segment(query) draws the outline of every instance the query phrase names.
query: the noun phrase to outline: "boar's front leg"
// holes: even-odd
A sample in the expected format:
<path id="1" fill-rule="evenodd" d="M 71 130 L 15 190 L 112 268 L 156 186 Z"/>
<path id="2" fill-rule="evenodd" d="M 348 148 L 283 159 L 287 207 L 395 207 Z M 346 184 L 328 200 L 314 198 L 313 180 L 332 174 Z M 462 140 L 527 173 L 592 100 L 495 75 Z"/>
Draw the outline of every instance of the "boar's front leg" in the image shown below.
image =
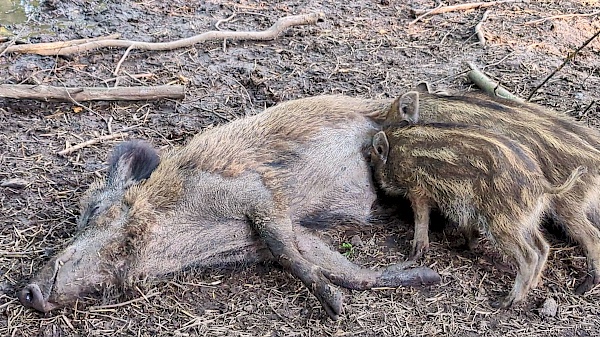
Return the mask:
<path id="1" fill-rule="evenodd" d="M 377 287 L 417 286 L 434 284 L 440 282 L 441 279 L 438 273 L 427 267 L 407 268 L 413 262 L 407 262 L 395 265 L 382 269 L 370 269 L 361 267 L 351 262 L 338 252 L 333 250 L 322 240 L 308 229 L 300 227 L 294 227 L 298 248 L 302 255 L 311 262 L 319 266 L 323 269 L 326 276 L 335 284 L 347 288 L 357 290 L 365 290 Z"/>
<path id="2" fill-rule="evenodd" d="M 274 216 L 271 214 L 260 212 L 256 212 L 250 216 L 251 223 L 277 262 L 283 267 L 292 273 L 295 277 L 299 278 L 318 299 L 327 313 L 333 320 L 337 320 L 342 308 L 342 295 L 341 291 L 333 286 L 325 276 L 321 268 L 305 259 L 298 250 L 291 220 L 288 216 Z"/>

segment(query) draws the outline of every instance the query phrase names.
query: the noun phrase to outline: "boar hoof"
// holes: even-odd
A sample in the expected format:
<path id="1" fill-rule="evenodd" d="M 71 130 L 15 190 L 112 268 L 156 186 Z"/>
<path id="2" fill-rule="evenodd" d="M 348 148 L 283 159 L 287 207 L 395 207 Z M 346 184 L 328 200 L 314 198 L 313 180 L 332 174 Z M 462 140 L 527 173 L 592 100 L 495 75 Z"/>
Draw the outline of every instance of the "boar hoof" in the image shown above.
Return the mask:
<path id="1" fill-rule="evenodd" d="M 586 278 L 575 290 L 575 294 L 581 295 L 590 290 L 597 284 L 600 284 L 600 276 L 596 277 L 590 275 L 586 277 Z"/>
<path id="2" fill-rule="evenodd" d="M 429 249 L 429 244 L 421 241 L 417 241 L 414 245 L 412 250 L 409 256 L 408 261 L 415 261 L 417 260 L 425 254 Z"/>
<path id="3" fill-rule="evenodd" d="M 509 307 L 512 306 L 514 299 L 511 297 L 505 297 L 504 299 L 500 301 L 501 300 L 494 301 L 491 303 L 490 304 L 491 307 L 498 309 L 504 309 Z"/>
<path id="4" fill-rule="evenodd" d="M 440 275 L 432 269 L 425 267 L 421 267 L 409 269 L 406 269 L 406 263 L 395 265 L 386 268 L 376 282 L 376 286 L 386 286 L 390 287 L 407 286 L 418 286 L 435 284 L 441 281 Z"/>
<path id="5" fill-rule="evenodd" d="M 314 293 L 321 303 L 324 309 L 328 315 L 332 320 L 337 320 L 342 311 L 343 297 L 342 293 L 340 290 L 329 284 L 321 284 L 323 285 L 317 286 Z"/>

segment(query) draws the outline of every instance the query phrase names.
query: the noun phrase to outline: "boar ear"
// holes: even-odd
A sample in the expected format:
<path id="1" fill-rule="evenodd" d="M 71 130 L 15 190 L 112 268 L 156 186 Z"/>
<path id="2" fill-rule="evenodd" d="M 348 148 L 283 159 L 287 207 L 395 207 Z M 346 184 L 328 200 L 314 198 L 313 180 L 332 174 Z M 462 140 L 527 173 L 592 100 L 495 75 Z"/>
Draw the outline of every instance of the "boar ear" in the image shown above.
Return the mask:
<path id="1" fill-rule="evenodd" d="M 419 82 L 416 86 L 415 91 L 419 92 L 420 93 L 431 93 L 432 91 L 430 84 L 428 82 L 422 81 L 424 82 Z"/>
<path id="2" fill-rule="evenodd" d="M 115 147 L 109 158 L 109 167 L 108 178 L 109 186 L 119 186 L 126 187 L 138 181 L 148 178 L 158 165 L 160 161 L 157 151 L 145 142 L 137 140 L 123 143 Z"/>
<path id="3" fill-rule="evenodd" d="M 389 149 L 389 143 L 386 135 L 384 131 L 380 131 L 375 134 L 372 141 L 373 151 L 379 158 L 383 163 L 386 163 L 388 157 Z"/>
<path id="4" fill-rule="evenodd" d="M 399 98 L 398 109 L 398 116 L 403 120 L 405 120 L 411 123 L 417 123 L 419 119 L 419 93 L 416 91 L 411 91 L 406 93 Z"/>

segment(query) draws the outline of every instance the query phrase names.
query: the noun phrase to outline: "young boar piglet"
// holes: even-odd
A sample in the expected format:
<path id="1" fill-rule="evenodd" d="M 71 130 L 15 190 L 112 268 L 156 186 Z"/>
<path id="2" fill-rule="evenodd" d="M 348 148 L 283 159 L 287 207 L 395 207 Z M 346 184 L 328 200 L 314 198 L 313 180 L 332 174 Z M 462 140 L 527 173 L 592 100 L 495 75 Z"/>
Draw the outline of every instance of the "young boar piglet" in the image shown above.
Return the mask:
<path id="1" fill-rule="evenodd" d="M 549 182 L 554 185 L 559 185 L 567 179 L 573 170 L 580 166 L 586 166 L 587 172 L 571 190 L 552 198 L 549 214 L 554 223 L 564 229 L 565 233 L 582 247 L 587 259 L 588 272 L 583 282 L 577 285 L 576 293 L 584 293 L 600 283 L 600 132 L 563 114 L 529 103 L 521 103 L 476 93 L 468 93 L 457 95 L 433 93 L 425 86 L 421 85 L 416 88 L 421 91 L 418 98 L 419 110 L 419 119 L 422 123 L 441 122 L 476 126 L 496 132 L 521 144 L 529 149 Z M 392 103 L 387 115 L 386 122 L 392 123 L 403 119 L 400 104 L 404 97 L 399 97 Z"/>
<path id="2" fill-rule="evenodd" d="M 418 93 L 407 93 L 400 105 L 405 119 L 396 125 L 388 125 L 374 136 L 372 146 L 372 161 L 375 179 L 386 194 L 407 196 L 413 208 L 415 220 L 415 238 L 413 244 L 412 259 L 420 256 L 428 247 L 428 230 L 430 209 L 436 206 L 450 219 L 458 223 L 459 227 L 467 233 L 476 233 L 478 229 L 485 233 L 496 245 L 517 266 L 517 275 L 512 289 L 506 297 L 493 303 L 494 307 L 508 307 L 524 298 L 528 290 L 537 285 L 547 258 L 549 247 L 539 230 L 539 220 L 550 204 L 549 194 L 559 194 L 572 188 L 586 169 L 578 167 L 562 185 L 554 187 L 545 178 L 539 166 L 528 149 L 507 138 L 478 127 L 438 123 L 426 124 L 412 124 L 418 121 Z"/>

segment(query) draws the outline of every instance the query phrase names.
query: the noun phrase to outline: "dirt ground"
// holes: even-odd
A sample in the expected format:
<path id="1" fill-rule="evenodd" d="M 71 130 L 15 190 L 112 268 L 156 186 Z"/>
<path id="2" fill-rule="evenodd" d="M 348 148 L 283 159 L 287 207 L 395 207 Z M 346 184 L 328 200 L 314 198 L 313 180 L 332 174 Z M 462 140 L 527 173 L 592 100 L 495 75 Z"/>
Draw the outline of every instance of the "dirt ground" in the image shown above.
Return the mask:
<path id="1" fill-rule="evenodd" d="M 515 94 L 526 97 L 562 60 L 600 29 L 600 15 L 553 19 L 527 25 L 529 21 L 560 14 L 591 13 L 600 10 L 600 1 L 535 1 L 492 6 L 484 25 L 488 45 L 481 47 L 473 30 L 483 17 L 484 9 L 461 11 L 426 17 L 414 24 L 410 8 L 435 8 L 435 1 L 358 0 L 352 1 L 193 1 L 116 1 L 46 0 L 29 12 L 30 22 L 2 25 L 0 38 L 20 34 L 19 40 L 34 42 L 69 40 L 121 33 L 122 38 L 143 41 L 169 41 L 215 29 L 215 23 L 236 13 L 233 19 L 220 25 L 223 30 L 263 30 L 284 15 L 324 12 L 325 20 L 314 26 L 292 27 L 273 42 L 210 42 L 168 52 L 132 51 L 121 67 L 118 86 L 185 84 L 185 99 L 150 102 L 84 103 L 85 109 L 74 104 L 0 99 L 0 182 L 19 178 L 25 186 L 0 187 L 0 336 L 157 336 L 480 336 L 599 336 L 600 328 L 600 286 L 580 297 L 572 292 L 586 272 L 582 250 L 552 233 L 546 233 L 553 246 L 541 286 L 531 292 L 525 302 L 509 310 L 491 309 L 489 302 L 510 289 L 515 271 L 501 262 L 495 250 L 485 242 L 472 252 L 463 252 L 455 248 L 460 237 L 450 228 L 432 233 L 432 250 L 422 262 L 442 274 L 442 283 L 433 287 L 345 291 L 345 312 L 337 322 L 330 321 L 316 299 L 296 280 L 273 265 L 239 266 L 225 270 L 181 272 L 159 281 L 144 283 L 130 293 L 83 299 L 76 307 L 57 310 L 45 315 L 20 306 L 15 294 L 50 256 L 66 244 L 75 230 L 78 197 L 94 179 L 104 174 L 106 154 L 119 140 L 100 143 L 63 157 L 56 153 L 71 144 L 127 129 L 128 138 L 144 138 L 162 149 L 184 143 L 195 133 L 291 99 L 331 93 L 365 97 L 397 97 L 422 80 L 449 91 L 473 90 L 465 75 L 465 61 L 473 61 Z M 78 86 L 115 86 L 114 70 L 125 49 L 104 49 L 65 57 L 7 54 L 0 56 L 0 83 Z M 586 121 L 591 127 L 600 127 L 600 38 L 587 47 L 536 94 L 537 103 Z M 412 232 L 406 213 L 394 226 L 375 225 L 365 230 L 330 234 L 334 246 L 352 242 L 351 259 L 365 266 L 383 266 L 406 258 Z M 546 299 L 554 299 L 558 305 L 557 315 L 547 318 L 539 311 Z"/>

